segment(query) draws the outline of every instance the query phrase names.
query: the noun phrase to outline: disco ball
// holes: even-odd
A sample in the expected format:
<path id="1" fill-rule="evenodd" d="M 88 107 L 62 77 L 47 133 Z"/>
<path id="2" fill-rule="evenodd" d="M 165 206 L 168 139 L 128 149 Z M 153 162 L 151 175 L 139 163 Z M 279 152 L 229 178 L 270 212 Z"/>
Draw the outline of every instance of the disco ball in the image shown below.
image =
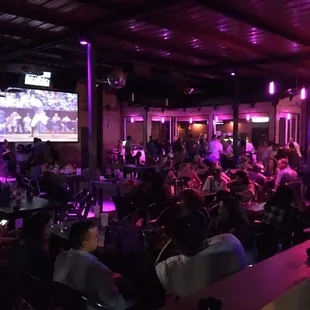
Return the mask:
<path id="1" fill-rule="evenodd" d="M 188 95 L 193 93 L 194 92 L 194 88 L 187 88 L 184 90 L 184 94 Z"/>
<path id="2" fill-rule="evenodd" d="M 120 69 L 116 69 L 109 73 L 107 79 L 108 83 L 111 87 L 115 89 L 119 89 L 123 88 L 126 84 L 127 80 L 127 77 L 125 73 Z"/>

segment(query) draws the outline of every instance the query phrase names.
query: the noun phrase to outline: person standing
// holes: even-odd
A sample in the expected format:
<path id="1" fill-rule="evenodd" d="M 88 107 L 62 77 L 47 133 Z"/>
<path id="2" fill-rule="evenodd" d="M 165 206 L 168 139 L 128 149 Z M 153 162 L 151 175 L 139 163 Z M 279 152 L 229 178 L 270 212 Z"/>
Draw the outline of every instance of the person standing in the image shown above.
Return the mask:
<path id="1" fill-rule="evenodd" d="M 9 162 L 11 159 L 11 152 L 9 148 L 8 147 L 8 141 L 5 139 L 2 145 L 1 150 L 1 155 L 2 171 L 2 175 L 6 178 L 8 177 L 9 167 Z"/>
<path id="2" fill-rule="evenodd" d="M 210 152 L 212 157 L 214 157 L 218 162 L 220 159 L 220 157 L 223 152 L 223 147 L 222 143 L 219 142 L 216 136 L 217 135 L 212 135 L 212 141 L 210 143 Z"/>
<path id="3" fill-rule="evenodd" d="M 289 142 L 286 147 L 286 148 L 290 148 L 289 144 L 290 146 L 291 142 L 294 146 L 298 156 L 301 158 L 302 156 L 300 149 L 300 148 L 299 144 L 295 141 L 293 140 L 295 139 L 291 138 L 290 137 Z"/>

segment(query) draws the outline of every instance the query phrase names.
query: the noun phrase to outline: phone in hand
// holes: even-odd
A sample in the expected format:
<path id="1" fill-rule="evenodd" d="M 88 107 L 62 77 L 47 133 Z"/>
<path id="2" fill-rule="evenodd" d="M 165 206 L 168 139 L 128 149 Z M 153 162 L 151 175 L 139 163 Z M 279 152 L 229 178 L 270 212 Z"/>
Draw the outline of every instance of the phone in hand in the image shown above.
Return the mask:
<path id="1" fill-rule="evenodd" d="M 2 227 L 6 225 L 8 222 L 8 220 L 4 219 L 3 218 L 0 222 L 0 226 L 2 226 Z"/>

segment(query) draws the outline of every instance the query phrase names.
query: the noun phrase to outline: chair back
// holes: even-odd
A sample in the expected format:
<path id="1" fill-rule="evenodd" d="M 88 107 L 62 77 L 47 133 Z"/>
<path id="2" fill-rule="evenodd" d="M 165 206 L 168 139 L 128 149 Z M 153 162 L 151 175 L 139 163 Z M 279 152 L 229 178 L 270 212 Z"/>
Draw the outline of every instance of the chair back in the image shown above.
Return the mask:
<path id="1" fill-rule="evenodd" d="M 52 305 L 52 310 L 58 307 L 64 310 L 86 310 L 89 306 L 93 309 L 103 310 L 105 309 L 101 304 L 91 301 L 85 296 L 80 292 L 69 286 L 58 282 L 54 282 L 53 285 L 54 295 Z"/>
<path id="2" fill-rule="evenodd" d="M 23 273 L 23 283 L 21 288 L 21 292 L 22 301 L 28 305 L 32 308 L 36 310 L 47 310 L 51 309 L 51 305 L 52 301 L 53 293 L 52 287 L 50 283 L 47 283 L 33 275 L 24 270 Z"/>
<path id="3" fill-rule="evenodd" d="M 94 197 L 90 194 L 87 195 L 86 203 L 84 209 L 83 218 L 87 218 L 92 205 L 93 205 L 94 201 Z"/>

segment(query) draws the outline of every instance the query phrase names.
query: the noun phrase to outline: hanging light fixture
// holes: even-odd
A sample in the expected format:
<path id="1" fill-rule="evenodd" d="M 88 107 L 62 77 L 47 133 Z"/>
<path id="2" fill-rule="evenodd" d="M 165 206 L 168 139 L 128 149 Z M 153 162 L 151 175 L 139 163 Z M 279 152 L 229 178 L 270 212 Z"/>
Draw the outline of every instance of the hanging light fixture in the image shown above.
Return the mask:
<path id="1" fill-rule="evenodd" d="M 275 85 L 274 81 L 271 81 L 269 84 L 269 94 L 272 95 L 275 93 Z"/>
<path id="2" fill-rule="evenodd" d="M 135 122 L 134 117 L 131 117 L 131 123 L 134 123 Z"/>
<path id="3" fill-rule="evenodd" d="M 190 118 L 189 121 L 190 124 L 192 124 L 192 118 Z"/>
<path id="4" fill-rule="evenodd" d="M 307 96 L 305 87 L 304 86 L 301 90 L 300 95 L 301 100 L 305 100 Z"/>
<path id="5" fill-rule="evenodd" d="M 250 114 L 247 114 L 246 119 L 248 121 L 250 121 Z"/>

